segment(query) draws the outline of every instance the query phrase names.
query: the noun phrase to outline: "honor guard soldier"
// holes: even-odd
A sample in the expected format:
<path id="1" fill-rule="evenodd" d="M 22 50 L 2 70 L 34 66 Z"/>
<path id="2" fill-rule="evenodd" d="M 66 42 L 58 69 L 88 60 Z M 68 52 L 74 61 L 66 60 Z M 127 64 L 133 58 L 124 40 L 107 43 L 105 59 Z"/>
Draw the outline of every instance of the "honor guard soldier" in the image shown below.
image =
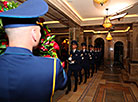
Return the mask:
<path id="1" fill-rule="evenodd" d="M 43 0 L 28 0 L 22 4 L 18 7 L 14 9 L 0 13 L 0 18 L 2 18 L 3 24 L 9 41 L 9 45 L 3 55 L 0 56 L 0 101 L 3 102 L 50 102 L 51 99 L 52 101 L 52 94 L 53 96 L 55 90 L 62 89 L 64 88 L 67 81 L 67 77 L 62 67 L 59 59 L 39 57 L 32 54 L 33 47 L 37 46 L 39 42 L 41 34 L 40 31 L 40 25 L 37 25 L 36 21 L 38 21 L 39 16 L 43 15 L 48 11 L 48 7 L 47 3 Z"/>
<path id="2" fill-rule="evenodd" d="M 89 47 L 89 56 L 90 68 L 92 69 L 91 74 L 91 78 L 93 76 L 94 70 L 95 69 L 94 64 L 95 58 L 94 47 L 91 45 L 87 46 Z"/>
<path id="3" fill-rule="evenodd" d="M 82 49 L 80 52 L 81 54 L 81 58 L 82 62 L 81 65 L 84 70 L 85 75 L 85 79 L 84 83 L 88 82 L 87 81 L 87 77 L 88 78 L 90 74 L 89 71 L 89 58 L 88 51 L 86 49 L 86 43 L 81 43 Z"/>
<path id="4" fill-rule="evenodd" d="M 80 64 L 81 59 L 80 58 L 80 52 L 77 50 L 78 44 L 74 39 L 71 43 L 72 49 L 70 52 L 69 58 L 68 59 L 69 63 L 69 67 L 67 75 L 68 76 L 67 89 L 66 94 L 70 93 L 68 92 L 71 91 L 71 78 L 72 72 L 73 72 L 75 80 L 75 86 L 73 91 L 76 92 L 77 91 L 78 77 L 78 72 L 79 72 L 81 67 Z"/>

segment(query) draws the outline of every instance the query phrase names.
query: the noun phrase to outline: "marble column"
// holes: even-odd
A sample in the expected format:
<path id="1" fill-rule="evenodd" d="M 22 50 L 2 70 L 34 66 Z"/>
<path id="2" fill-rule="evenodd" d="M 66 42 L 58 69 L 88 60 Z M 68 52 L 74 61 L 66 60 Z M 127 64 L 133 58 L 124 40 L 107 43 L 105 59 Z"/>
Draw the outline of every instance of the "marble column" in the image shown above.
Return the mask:
<path id="1" fill-rule="evenodd" d="M 81 43 L 84 42 L 84 37 L 83 28 L 82 30 L 81 28 L 80 33 L 79 40 L 80 38 L 79 43 L 79 50 L 81 50 Z"/>
<path id="2" fill-rule="evenodd" d="M 83 33 L 83 29 L 79 26 L 75 26 L 77 27 L 73 27 L 69 28 L 69 41 L 71 46 L 71 41 L 74 40 L 76 40 L 77 41 L 79 46 L 78 46 L 80 49 L 80 46 L 83 41 L 83 36 L 84 38 Z M 70 51 L 70 46 L 69 49 Z"/>
<path id="3" fill-rule="evenodd" d="M 137 79 L 138 81 L 138 21 L 137 23 L 133 23 L 133 33 L 130 34 L 133 34 L 129 37 L 131 37 L 130 40 L 130 73 L 136 81 Z"/>
<path id="4" fill-rule="evenodd" d="M 89 40 L 89 36 L 86 36 L 86 46 L 87 44 L 86 48 L 88 51 Z"/>
<path id="5" fill-rule="evenodd" d="M 134 23 L 133 26 L 133 35 L 131 41 L 132 39 L 132 61 L 138 61 L 138 23 Z"/>
<path id="6" fill-rule="evenodd" d="M 108 45 L 107 49 L 108 47 L 108 54 L 107 52 L 108 56 L 107 62 L 109 67 L 113 67 L 113 61 L 114 63 L 113 58 L 114 58 L 113 53 L 113 49 L 112 51 L 113 47 L 113 41 L 111 40 L 112 41 L 107 41 Z"/>

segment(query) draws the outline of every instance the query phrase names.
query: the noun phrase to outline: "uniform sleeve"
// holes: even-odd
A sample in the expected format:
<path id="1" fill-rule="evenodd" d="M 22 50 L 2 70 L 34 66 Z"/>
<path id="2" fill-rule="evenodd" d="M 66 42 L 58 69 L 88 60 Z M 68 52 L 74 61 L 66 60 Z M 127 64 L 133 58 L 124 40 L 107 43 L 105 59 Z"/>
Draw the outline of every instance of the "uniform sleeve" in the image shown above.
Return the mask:
<path id="1" fill-rule="evenodd" d="M 83 63 L 82 62 L 81 53 L 79 50 L 78 54 L 79 52 L 78 56 L 79 64 Z"/>
<path id="2" fill-rule="evenodd" d="M 62 66 L 61 65 L 60 61 L 61 60 L 57 59 L 57 63 L 56 66 L 57 64 L 56 71 L 56 81 L 55 90 L 57 90 L 64 89 L 66 86 L 67 80 L 67 76 Z"/>

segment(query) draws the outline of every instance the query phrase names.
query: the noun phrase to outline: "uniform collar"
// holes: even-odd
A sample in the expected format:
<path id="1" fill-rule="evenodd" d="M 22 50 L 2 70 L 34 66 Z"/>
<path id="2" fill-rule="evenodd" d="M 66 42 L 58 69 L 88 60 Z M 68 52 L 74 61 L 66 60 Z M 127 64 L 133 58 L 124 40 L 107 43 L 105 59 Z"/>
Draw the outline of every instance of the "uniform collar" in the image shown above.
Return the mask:
<path id="1" fill-rule="evenodd" d="M 5 52 L 3 53 L 21 53 L 32 54 L 32 53 L 29 49 L 18 47 L 7 47 Z"/>
<path id="2" fill-rule="evenodd" d="M 77 52 L 76 51 L 76 49 L 73 49 L 73 53 Z"/>
<path id="3" fill-rule="evenodd" d="M 83 49 L 83 52 L 87 51 L 85 50 L 87 49 Z"/>

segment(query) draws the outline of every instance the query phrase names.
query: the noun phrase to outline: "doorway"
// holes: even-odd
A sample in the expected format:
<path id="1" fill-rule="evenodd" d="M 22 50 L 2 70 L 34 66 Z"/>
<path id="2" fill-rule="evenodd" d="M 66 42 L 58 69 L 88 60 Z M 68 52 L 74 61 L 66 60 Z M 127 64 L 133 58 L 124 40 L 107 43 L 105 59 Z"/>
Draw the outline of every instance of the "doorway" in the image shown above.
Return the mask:
<path id="1" fill-rule="evenodd" d="M 114 65 L 118 65 L 122 67 L 123 67 L 123 63 L 124 51 L 124 46 L 122 42 L 119 41 L 115 43 L 114 46 Z"/>
<path id="2" fill-rule="evenodd" d="M 94 45 L 100 47 L 101 49 L 101 59 L 103 63 L 104 61 L 104 40 L 102 38 L 98 38 L 94 41 Z"/>

